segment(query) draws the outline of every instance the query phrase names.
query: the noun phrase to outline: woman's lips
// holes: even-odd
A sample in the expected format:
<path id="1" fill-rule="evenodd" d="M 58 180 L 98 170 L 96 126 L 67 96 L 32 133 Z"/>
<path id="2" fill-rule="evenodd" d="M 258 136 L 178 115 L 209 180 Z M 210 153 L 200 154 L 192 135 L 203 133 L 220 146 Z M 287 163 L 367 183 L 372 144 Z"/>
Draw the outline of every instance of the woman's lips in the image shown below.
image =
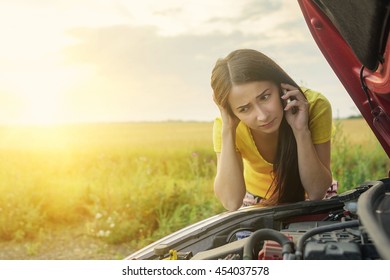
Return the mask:
<path id="1" fill-rule="evenodd" d="M 261 128 L 267 128 L 271 127 L 274 123 L 276 119 L 274 119 L 268 123 L 264 124 L 265 125 L 260 125 Z"/>

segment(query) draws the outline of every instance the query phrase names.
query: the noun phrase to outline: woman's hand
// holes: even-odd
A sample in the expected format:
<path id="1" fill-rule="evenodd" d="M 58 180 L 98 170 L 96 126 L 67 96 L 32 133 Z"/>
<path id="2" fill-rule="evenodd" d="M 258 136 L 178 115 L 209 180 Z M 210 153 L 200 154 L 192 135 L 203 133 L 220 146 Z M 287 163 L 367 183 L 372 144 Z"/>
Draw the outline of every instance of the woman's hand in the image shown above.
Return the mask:
<path id="1" fill-rule="evenodd" d="M 242 205 L 246 190 L 243 172 L 243 166 L 241 154 L 236 149 L 236 129 L 240 121 L 231 111 L 229 107 L 225 108 L 219 105 L 214 98 L 214 101 L 217 105 L 220 111 L 222 120 L 222 133 L 221 135 L 223 144 L 219 153 L 217 153 L 217 172 L 214 183 L 214 190 L 216 195 L 226 209 L 230 211 L 237 210 Z"/>
<path id="2" fill-rule="evenodd" d="M 292 128 L 294 132 L 309 129 L 308 124 L 309 106 L 308 102 L 300 90 L 295 87 L 291 85 L 282 83 L 281 87 L 285 94 L 283 94 L 281 98 L 284 100 L 284 104 L 286 104 L 284 108 L 285 112 L 285 117 L 287 121 Z"/>
<path id="3" fill-rule="evenodd" d="M 221 114 L 222 122 L 224 127 L 230 129 L 235 132 L 236 129 L 240 121 L 233 113 L 232 111 L 227 108 L 225 108 L 218 104 L 214 97 L 214 101 L 219 109 Z"/>

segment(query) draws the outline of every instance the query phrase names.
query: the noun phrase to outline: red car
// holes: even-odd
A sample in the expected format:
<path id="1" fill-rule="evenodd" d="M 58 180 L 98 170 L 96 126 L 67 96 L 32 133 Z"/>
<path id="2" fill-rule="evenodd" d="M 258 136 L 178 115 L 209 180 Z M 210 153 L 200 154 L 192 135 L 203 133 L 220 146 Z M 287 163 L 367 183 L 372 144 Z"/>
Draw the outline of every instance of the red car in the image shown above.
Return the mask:
<path id="1" fill-rule="evenodd" d="M 307 201 L 271 207 L 252 206 L 215 216 L 180 230 L 130 255 L 127 259 L 241 259 L 287 259 L 302 260 L 325 259 L 390 259 L 390 178 L 380 178 L 376 181 L 364 182 L 357 188 L 327 200 L 317 201 Z M 352 1 L 334 0 L 298 0 L 300 6 L 309 28 L 318 46 L 382 145 L 388 156 L 390 155 L 390 39 L 389 34 L 390 12 L 390 0 L 356 0 Z"/>
<path id="2" fill-rule="evenodd" d="M 389 22 L 390 1 L 383 0 L 344 1 L 332 0 L 298 0 L 309 29 L 318 46 L 360 111 L 384 148 L 388 156 L 390 156 L 390 51 Z"/>

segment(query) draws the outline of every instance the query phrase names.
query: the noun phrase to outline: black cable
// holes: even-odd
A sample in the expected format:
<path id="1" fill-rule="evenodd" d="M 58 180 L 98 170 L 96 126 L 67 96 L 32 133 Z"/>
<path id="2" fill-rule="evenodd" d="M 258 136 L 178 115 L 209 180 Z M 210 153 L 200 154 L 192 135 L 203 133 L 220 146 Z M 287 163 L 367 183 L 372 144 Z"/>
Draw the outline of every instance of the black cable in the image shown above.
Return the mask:
<path id="1" fill-rule="evenodd" d="M 266 240 L 270 240 L 278 242 L 282 247 L 282 254 L 283 258 L 286 254 L 292 253 L 293 249 L 294 243 L 289 239 L 285 235 L 278 231 L 273 229 L 260 229 L 253 233 L 248 237 L 243 249 L 243 260 L 252 260 L 254 256 L 253 250 L 256 244 L 257 244 L 261 241 Z"/>
<path id="2" fill-rule="evenodd" d="M 369 89 L 366 84 L 364 80 L 363 73 L 365 68 L 364 64 L 361 68 L 360 73 L 360 80 L 361 86 L 365 94 L 368 101 L 369 106 L 371 110 L 371 113 L 374 109 L 374 107 L 372 103 L 371 98 L 369 94 Z"/>

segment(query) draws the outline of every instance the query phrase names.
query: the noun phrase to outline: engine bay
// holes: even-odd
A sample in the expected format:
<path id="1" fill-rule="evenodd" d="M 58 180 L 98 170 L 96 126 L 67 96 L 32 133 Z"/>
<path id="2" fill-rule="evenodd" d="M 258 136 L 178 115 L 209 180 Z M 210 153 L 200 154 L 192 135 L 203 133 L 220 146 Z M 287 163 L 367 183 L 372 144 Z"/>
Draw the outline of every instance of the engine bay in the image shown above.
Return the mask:
<path id="1" fill-rule="evenodd" d="M 236 259 L 256 259 L 263 260 L 302 259 L 306 260 L 343 259 L 356 260 L 381 259 L 373 243 L 363 228 L 359 227 L 359 223 L 357 220 L 331 221 L 323 221 L 312 221 L 288 223 L 280 230 L 263 229 L 253 232 L 246 230 L 237 232 L 232 240 L 225 245 L 214 249 L 201 252 L 195 255 L 192 259 L 204 260 L 211 259 L 221 259 L 225 260 Z M 286 236 L 286 240 L 285 244 L 280 244 L 284 238 L 280 235 Z M 251 244 L 248 252 L 245 251 L 247 243 Z M 256 235 L 261 237 L 251 239 L 249 238 Z M 286 246 L 291 248 L 283 250 Z M 242 235 L 248 235 L 243 238 Z"/>
<path id="2" fill-rule="evenodd" d="M 297 203 L 298 204 L 258 209 L 249 207 L 212 221 L 207 224 L 194 225 L 183 232 L 176 233 L 166 239 L 152 244 L 144 252 L 129 257 L 129 259 L 200 260 L 347 260 L 371 260 L 390 259 L 390 179 L 363 183 L 358 187 L 327 200 Z"/>

